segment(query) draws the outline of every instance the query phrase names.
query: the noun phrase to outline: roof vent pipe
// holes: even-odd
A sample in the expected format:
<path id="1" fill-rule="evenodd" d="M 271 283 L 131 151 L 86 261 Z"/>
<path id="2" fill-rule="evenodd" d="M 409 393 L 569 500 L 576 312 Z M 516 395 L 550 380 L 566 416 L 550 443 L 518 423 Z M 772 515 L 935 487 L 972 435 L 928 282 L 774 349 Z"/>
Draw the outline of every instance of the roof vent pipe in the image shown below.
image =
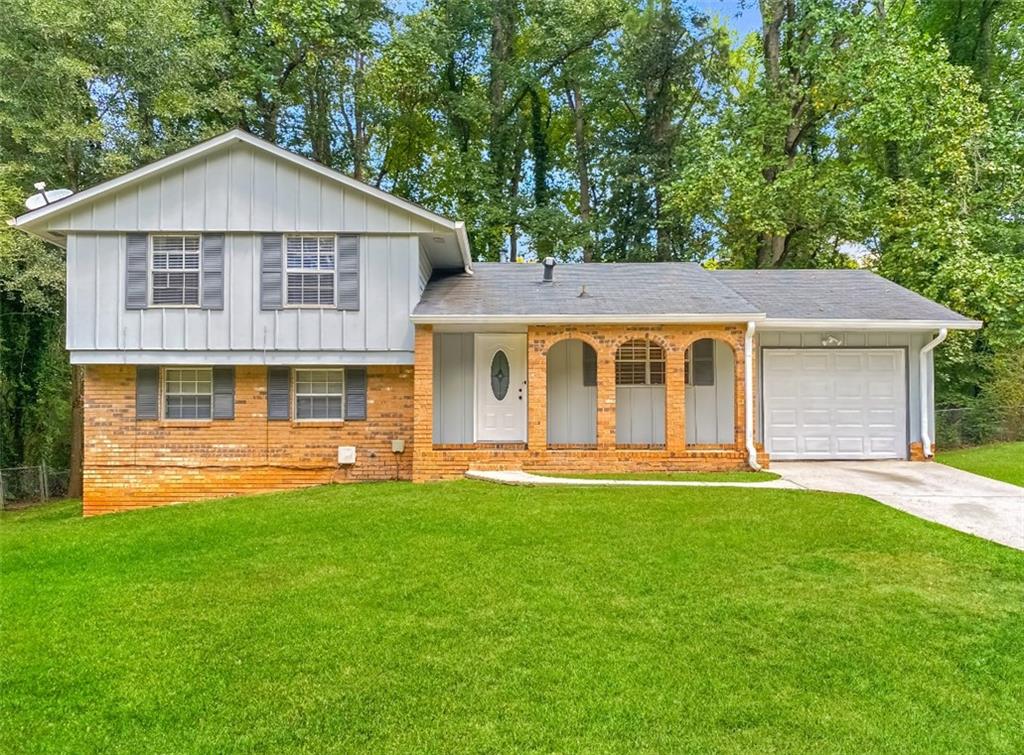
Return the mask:
<path id="1" fill-rule="evenodd" d="M 556 261 L 553 257 L 549 256 L 544 258 L 543 263 L 544 268 L 543 277 L 543 282 L 553 282 L 553 274 Z"/>

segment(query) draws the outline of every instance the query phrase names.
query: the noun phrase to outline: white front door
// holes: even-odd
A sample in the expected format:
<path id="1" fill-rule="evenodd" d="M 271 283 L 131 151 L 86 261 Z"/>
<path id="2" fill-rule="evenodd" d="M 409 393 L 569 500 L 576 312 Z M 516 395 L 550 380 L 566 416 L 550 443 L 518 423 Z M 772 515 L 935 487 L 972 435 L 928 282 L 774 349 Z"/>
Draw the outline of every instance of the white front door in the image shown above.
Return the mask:
<path id="1" fill-rule="evenodd" d="M 476 413 L 476 440 L 483 442 L 525 442 L 527 423 L 527 391 L 526 354 L 527 340 L 525 334 L 475 334 Z"/>
<path id="2" fill-rule="evenodd" d="M 898 459 L 906 457 L 906 381 L 903 349 L 764 349 L 763 354 L 764 381 L 763 386 L 765 448 L 772 460 L 801 459 Z"/>

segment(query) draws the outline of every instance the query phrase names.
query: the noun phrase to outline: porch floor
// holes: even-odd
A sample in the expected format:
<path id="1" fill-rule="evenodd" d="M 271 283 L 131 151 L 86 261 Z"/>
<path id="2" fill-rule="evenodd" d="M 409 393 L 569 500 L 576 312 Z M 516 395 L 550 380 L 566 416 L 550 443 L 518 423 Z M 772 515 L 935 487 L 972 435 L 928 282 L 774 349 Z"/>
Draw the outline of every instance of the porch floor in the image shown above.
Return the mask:
<path id="1" fill-rule="evenodd" d="M 757 482 L 712 482 L 690 481 L 640 480 L 619 480 L 551 477 L 518 470 L 470 470 L 465 473 L 466 478 L 508 485 L 533 486 L 580 486 L 656 486 L 679 487 L 723 487 L 758 488 L 803 489 L 798 485 L 786 479 L 780 479 Z"/>

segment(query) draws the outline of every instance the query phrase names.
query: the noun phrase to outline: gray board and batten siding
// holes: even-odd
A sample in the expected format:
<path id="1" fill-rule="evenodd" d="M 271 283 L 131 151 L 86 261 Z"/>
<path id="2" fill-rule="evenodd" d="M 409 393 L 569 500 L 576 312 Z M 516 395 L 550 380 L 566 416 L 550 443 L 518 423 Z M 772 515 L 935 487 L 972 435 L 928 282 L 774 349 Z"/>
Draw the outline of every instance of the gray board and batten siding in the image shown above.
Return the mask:
<path id="1" fill-rule="evenodd" d="M 100 196 L 48 219 L 48 228 L 66 233 L 68 278 L 67 345 L 75 362 L 112 363 L 173 363 L 191 355 L 201 363 L 331 362 L 411 364 L 415 330 L 409 318 L 434 270 L 423 237 L 452 231 L 413 214 L 245 144 L 233 144 L 147 179 Z M 357 308 L 260 308 L 260 247 L 263 233 L 294 233 L 353 234 L 358 236 L 359 300 Z M 223 308 L 155 307 L 129 309 L 125 291 L 128 234 L 179 232 L 220 234 L 223 238 Z"/>

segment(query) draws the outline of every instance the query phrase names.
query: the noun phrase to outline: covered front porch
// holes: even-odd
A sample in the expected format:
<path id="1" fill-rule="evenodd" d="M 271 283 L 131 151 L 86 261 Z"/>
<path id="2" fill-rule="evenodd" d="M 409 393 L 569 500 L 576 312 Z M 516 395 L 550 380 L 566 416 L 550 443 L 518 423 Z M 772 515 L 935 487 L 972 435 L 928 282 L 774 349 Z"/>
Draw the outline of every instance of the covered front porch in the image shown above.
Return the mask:
<path id="1" fill-rule="evenodd" d="M 468 469 L 522 469 L 539 472 L 611 472 L 735 470 L 748 469 L 743 323 L 703 325 L 503 325 L 484 328 L 416 326 L 414 480 L 424 481 L 459 477 Z M 763 466 L 768 461 L 758 447 L 758 459 Z"/>

